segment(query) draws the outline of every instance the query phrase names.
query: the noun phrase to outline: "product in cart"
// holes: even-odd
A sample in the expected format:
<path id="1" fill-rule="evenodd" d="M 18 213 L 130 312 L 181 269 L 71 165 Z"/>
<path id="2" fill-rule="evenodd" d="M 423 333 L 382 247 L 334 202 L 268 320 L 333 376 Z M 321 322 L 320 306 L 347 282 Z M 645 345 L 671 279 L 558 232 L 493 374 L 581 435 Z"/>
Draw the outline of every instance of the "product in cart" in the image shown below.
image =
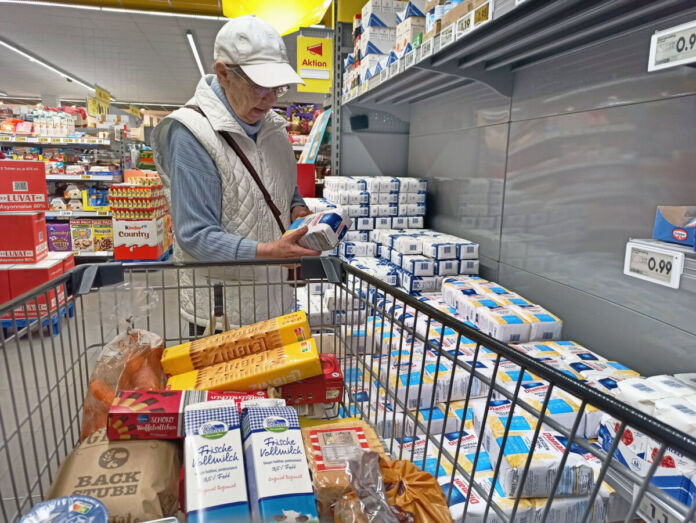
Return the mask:
<path id="1" fill-rule="evenodd" d="M 358 450 L 372 450 L 385 457 L 383 447 L 379 439 L 370 425 L 363 421 L 355 420 L 341 420 L 301 429 L 307 458 L 312 475 L 319 513 L 323 517 L 331 514 L 331 508 L 350 487 L 350 482 L 346 472 L 346 460 Z"/>
<path id="2" fill-rule="evenodd" d="M 109 521 L 146 521 L 175 515 L 178 509 L 178 489 L 181 463 L 179 450 L 175 442 L 155 440 L 110 442 L 107 437 L 106 430 L 102 429 L 91 435 L 72 451 L 63 462 L 47 494 L 46 499 L 77 495 L 94 497 L 104 504 L 108 512 Z"/>
<path id="3" fill-rule="evenodd" d="M 197 370 L 171 376 L 167 383 L 167 388 L 174 390 L 227 390 L 250 391 L 264 390 L 271 386 L 278 387 L 322 374 L 322 369 L 314 338 L 301 342 L 261 352 Z"/>
<path id="4" fill-rule="evenodd" d="M 96 431 L 107 426 L 108 414 L 116 396 L 116 391 L 120 389 L 131 390 L 164 390 L 165 378 L 160 362 L 164 341 L 160 336 L 148 331 L 133 329 L 121 333 L 108 343 L 102 350 L 89 380 L 88 391 L 85 397 L 81 436 L 82 441 Z"/>
<path id="5" fill-rule="evenodd" d="M 305 380 L 285 385 L 279 390 L 279 395 L 285 400 L 287 404 L 292 406 L 314 404 L 321 404 L 337 402 L 342 398 L 343 390 L 343 374 L 338 359 L 335 354 L 327 353 L 325 354 L 319 354 L 322 370 L 322 374 Z"/>
<path id="6" fill-rule="evenodd" d="M 46 522 L 57 523 L 71 523 L 75 522 L 86 523 L 107 523 L 108 519 L 108 515 L 106 509 L 102 503 L 95 498 L 87 496 L 66 496 L 41 503 L 33 507 L 30 512 L 20 519 L 20 523 L 42 523 Z"/>
<path id="7" fill-rule="evenodd" d="M 278 521 L 299 521 L 311 523 L 319 520 L 298 417 L 296 411 L 291 407 L 251 407 L 243 409 L 241 421 L 243 441 L 244 459 L 252 519 L 259 523 L 274 523 Z"/>
<path id="8" fill-rule="evenodd" d="M 194 523 L 221 522 L 240 523 L 249 521 L 250 517 L 240 425 L 238 406 L 236 402 L 223 400 L 214 402 L 192 404 L 185 408 L 185 429 L 186 433 L 184 454 L 185 460 L 186 505 L 187 521 Z"/>
<path id="9" fill-rule="evenodd" d="M 268 397 L 266 391 L 258 391 L 254 393 L 209 391 L 119 390 L 108 412 L 107 433 L 110 440 L 137 439 L 174 439 L 184 437 L 184 410 L 189 405 L 206 401 L 234 401 L 241 413 L 241 402 Z"/>
<path id="10" fill-rule="evenodd" d="M 212 365 L 223 363 L 238 358 L 300 342 L 309 338 L 309 328 L 306 315 L 303 311 L 293 313 L 236 329 L 171 347 L 165 348 L 162 359 L 162 365 L 165 372 L 170 375 L 180 374 Z"/>

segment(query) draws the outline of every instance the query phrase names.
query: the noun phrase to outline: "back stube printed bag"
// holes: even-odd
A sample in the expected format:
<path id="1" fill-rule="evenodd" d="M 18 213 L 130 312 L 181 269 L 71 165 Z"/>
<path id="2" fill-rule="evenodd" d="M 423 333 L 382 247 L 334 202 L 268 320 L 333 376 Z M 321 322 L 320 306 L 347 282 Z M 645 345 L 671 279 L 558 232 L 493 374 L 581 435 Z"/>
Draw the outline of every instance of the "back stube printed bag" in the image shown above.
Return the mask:
<path id="1" fill-rule="evenodd" d="M 132 523 L 156 519 L 176 514 L 178 504 L 178 483 L 180 468 L 180 455 L 176 443 L 162 440 L 118 441 L 108 441 L 105 429 L 101 429 L 84 440 L 64 461 L 48 494 L 47 499 L 77 494 L 95 497 L 107 507 L 110 523 Z"/>

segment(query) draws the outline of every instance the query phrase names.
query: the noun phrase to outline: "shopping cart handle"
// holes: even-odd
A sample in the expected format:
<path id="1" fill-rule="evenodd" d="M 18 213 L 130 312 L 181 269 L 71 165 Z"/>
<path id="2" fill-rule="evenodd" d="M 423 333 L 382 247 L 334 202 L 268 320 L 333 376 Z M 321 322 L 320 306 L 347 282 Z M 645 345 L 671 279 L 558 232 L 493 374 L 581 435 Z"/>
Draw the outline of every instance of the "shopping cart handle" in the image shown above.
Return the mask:
<path id="1" fill-rule="evenodd" d="M 326 279 L 330 283 L 337 284 L 343 282 L 344 272 L 340 259 L 332 257 L 314 257 L 312 258 L 302 258 L 301 263 L 301 268 L 302 278 L 306 280 Z"/>
<path id="2" fill-rule="evenodd" d="M 74 296 L 87 294 L 93 289 L 112 285 L 124 282 L 124 276 L 123 265 L 120 263 L 103 263 L 99 264 L 90 264 L 80 265 L 71 270 L 71 278 L 68 283 L 70 293 Z"/>

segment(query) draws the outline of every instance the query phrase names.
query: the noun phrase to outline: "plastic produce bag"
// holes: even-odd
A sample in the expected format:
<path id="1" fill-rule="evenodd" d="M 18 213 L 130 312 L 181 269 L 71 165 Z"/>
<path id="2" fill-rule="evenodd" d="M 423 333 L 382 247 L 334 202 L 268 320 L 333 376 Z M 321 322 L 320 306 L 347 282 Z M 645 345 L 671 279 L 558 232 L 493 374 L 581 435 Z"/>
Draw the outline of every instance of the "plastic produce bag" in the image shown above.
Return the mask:
<path id="1" fill-rule="evenodd" d="M 413 522 L 418 523 L 451 523 L 452 519 L 445 496 L 437 481 L 430 473 L 422 471 L 412 462 L 404 460 L 391 461 L 381 460 L 380 466 L 389 504 L 414 517 Z"/>
<path id="2" fill-rule="evenodd" d="M 137 329 L 127 329 L 103 347 L 93 372 L 90 377 L 88 389 L 85 399 L 81 435 L 82 441 L 101 428 L 106 427 L 109 408 L 113 402 L 117 389 L 136 390 L 161 390 L 165 388 L 166 379 L 160 362 L 165 341 L 158 335 L 151 332 Z"/>
<path id="3" fill-rule="evenodd" d="M 392 461 L 380 457 L 378 453 L 368 451 L 355 454 L 354 458 L 347 460 L 346 470 L 353 491 L 345 493 L 334 506 L 334 523 L 450 523 L 452 520 L 444 494 L 433 476 L 418 469 L 413 463 L 404 460 Z"/>

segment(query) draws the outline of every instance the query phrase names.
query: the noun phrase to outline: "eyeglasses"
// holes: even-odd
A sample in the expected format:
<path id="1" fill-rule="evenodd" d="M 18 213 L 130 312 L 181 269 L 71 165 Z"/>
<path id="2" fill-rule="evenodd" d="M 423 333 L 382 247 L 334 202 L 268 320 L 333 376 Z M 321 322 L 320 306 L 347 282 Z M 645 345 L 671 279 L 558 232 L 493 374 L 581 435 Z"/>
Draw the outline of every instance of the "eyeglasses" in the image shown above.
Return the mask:
<path id="1" fill-rule="evenodd" d="M 289 90 L 289 86 L 286 85 L 277 87 L 263 87 L 258 85 L 252 81 L 245 75 L 236 68 L 238 67 L 227 66 L 227 69 L 235 74 L 247 83 L 253 88 L 254 95 L 258 98 L 262 98 L 273 92 L 277 98 L 284 96 Z"/>

